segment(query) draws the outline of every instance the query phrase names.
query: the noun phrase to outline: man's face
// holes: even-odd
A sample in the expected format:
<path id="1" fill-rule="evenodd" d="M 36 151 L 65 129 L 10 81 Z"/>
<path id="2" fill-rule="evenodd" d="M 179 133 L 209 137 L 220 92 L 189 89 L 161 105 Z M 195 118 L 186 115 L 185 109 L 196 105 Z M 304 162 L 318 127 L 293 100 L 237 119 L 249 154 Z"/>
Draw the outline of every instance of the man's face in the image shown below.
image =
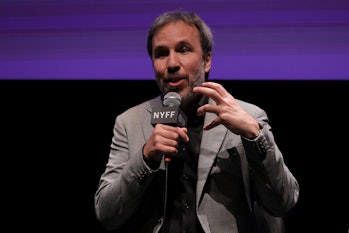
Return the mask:
<path id="1" fill-rule="evenodd" d="M 209 71 L 211 66 L 211 52 L 204 61 L 203 58 L 203 52 L 201 46 L 199 32 L 195 26 L 186 24 L 182 21 L 176 21 L 168 24 L 158 29 L 154 35 L 152 42 L 153 52 L 152 61 L 157 83 L 162 92 L 165 94 L 170 91 L 178 92 L 184 100 L 193 94 L 192 90 L 194 86 L 198 86 L 205 81 L 205 73 Z"/>

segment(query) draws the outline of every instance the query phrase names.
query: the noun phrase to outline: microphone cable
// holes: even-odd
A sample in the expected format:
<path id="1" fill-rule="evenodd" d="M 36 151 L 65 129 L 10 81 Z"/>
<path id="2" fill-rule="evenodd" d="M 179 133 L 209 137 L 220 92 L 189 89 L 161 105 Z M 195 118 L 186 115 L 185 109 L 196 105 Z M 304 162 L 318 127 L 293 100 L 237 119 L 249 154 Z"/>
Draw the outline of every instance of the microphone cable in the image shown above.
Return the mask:
<path id="1" fill-rule="evenodd" d="M 166 217 L 167 206 L 168 190 L 168 179 L 169 167 L 169 163 L 171 160 L 170 158 L 165 156 L 164 158 L 165 168 L 165 179 L 164 202 L 163 216 L 162 233 L 165 233 Z"/>
<path id="2" fill-rule="evenodd" d="M 164 200 L 163 219 L 162 229 L 162 233 L 165 233 L 166 223 L 166 218 L 168 193 L 168 184 L 169 164 L 171 160 L 172 159 L 168 156 L 164 155 L 165 171 L 165 181 Z M 169 107 L 180 106 L 181 102 L 181 97 L 178 93 L 174 92 L 169 92 L 164 96 L 163 101 L 163 106 Z M 187 119 L 185 118 L 184 118 L 185 120 Z"/>

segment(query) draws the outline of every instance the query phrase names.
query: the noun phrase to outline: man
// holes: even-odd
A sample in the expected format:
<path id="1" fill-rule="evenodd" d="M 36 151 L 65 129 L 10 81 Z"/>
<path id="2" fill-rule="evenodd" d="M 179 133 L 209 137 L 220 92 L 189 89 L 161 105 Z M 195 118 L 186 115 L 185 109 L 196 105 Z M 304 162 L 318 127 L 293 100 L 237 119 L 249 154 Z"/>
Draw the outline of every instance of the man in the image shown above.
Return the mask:
<path id="1" fill-rule="evenodd" d="M 193 233 L 258 232 L 284 232 L 282 218 L 297 204 L 299 189 L 297 181 L 284 163 L 283 157 L 274 140 L 266 113 L 259 107 L 234 98 L 222 85 L 208 80 L 212 59 L 213 38 L 210 29 L 196 14 L 183 11 L 172 11 L 159 15 L 148 31 L 147 46 L 158 85 L 163 95 L 126 110 L 116 118 L 108 163 L 101 177 L 98 189 L 95 195 L 95 208 L 97 218 L 105 228 L 122 232 L 166 232 L 170 233 L 189 232 Z M 151 125 L 151 114 L 154 107 L 162 106 L 163 98 L 169 92 L 177 92 L 181 97 L 180 107 L 188 119 L 186 127 L 181 127 L 164 124 Z M 171 162 L 164 162 L 165 156 Z"/>

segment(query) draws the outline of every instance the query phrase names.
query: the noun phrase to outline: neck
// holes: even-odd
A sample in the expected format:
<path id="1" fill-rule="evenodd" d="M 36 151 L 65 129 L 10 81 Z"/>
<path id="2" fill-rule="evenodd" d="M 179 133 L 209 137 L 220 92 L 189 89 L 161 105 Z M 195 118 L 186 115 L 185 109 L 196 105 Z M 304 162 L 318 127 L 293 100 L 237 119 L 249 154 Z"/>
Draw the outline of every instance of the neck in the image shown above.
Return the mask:
<path id="1" fill-rule="evenodd" d="M 190 96 L 186 96 L 186 97 L 182 99 L 181 106 L 182 111 L 189 117 L 193 115 L 193 114 L 196 115 L 197 108 L 207 103 L 208 99 L 208 98 L 200 94 L 191 94 Z"/>

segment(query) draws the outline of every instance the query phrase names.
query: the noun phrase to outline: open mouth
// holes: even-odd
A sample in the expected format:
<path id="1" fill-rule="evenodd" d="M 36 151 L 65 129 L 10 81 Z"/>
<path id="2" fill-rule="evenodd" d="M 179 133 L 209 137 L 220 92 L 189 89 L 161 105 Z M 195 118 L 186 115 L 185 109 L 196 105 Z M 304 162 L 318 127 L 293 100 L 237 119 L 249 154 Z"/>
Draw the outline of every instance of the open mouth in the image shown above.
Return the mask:
<path id="1" fill-rule="evenodd" d="M 185 80 L 186 79 L 178 78 L 178 79 L 176 78 L 174 79 L 169 79 L 166 81 L 170 87 L 178 87 L 184 84 Z"/>

